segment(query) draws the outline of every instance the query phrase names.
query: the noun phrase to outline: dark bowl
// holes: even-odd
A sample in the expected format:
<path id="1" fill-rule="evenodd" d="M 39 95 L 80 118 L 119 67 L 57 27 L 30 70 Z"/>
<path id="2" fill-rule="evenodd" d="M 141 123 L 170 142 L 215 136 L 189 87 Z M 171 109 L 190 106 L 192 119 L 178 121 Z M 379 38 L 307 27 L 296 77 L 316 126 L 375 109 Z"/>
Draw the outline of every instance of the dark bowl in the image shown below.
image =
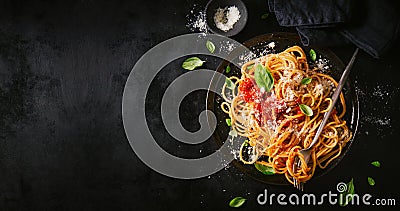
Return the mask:
<path id="1" fill-rule="evenodd" d="M 292 33 L 272 33 L 255 37 L 245 42 L 244 45 L 254 52 L 261 52 L 272 41 L 277 45 L 274 48 L 276 52 L 280 52 L 293 45 L 300 45 L 306 53 L 312 48 L 323 58 L 328 59 L 331 66 L 331 70 L 328 74 L 337 80 L 339 80 L 345 67 L 342 61 L 330 50 L 326 48 L 321 48 L 314 46 L 302 46 L 299 35 Z M 347 111 L 344 118 L 353 134 L 353 136 L 343 149 L 339 157 L 332 161 L 324 170 L 317 168 L 313 177 L 310 181 L 327 173 L 335 167 L 344 157 L 349 150 L 357 133 L 359 117 L 359 103 L 357 94 L 355 90 L 354 81 L 351 77 L 345 84 L 343 91 L 347 106 Z M 224 121 L 230 116 L 223 112 L 221 108 L 221 103 L 224 102 L 223 98 L 210 90 L 218 90 L 221 88 L 209 88 L 207 95 L 206 104 L 207 110 L 212 111 L 216 117 L 218 124 L 212 136 L 219 146 L 222 146 L 223 142 L 227 139 L 230 129 Z M 284 175 L 279 174 L 268 176 L 265 175 L 256 170 L 253 165 L 246 165 L 236 159 L 231 163 L 242 172 L 251 177 L 257 180 L 268 184 L 279 185 L 288 185 L 290 184 L 286 179 Z M 229 77 L 234 76 L 241 77 L 241 72 L 240 68 L 224 60 L 219 66 L 216 71 L 221 73 Z M 230 64 L 231 70 L 229 73 L 225 73 L 225 67 Z M 211 81 L 209 86 L 214 86 L 219 83 L 215 81 Z M 223 77 L 216 77 L 212 80 L 225 80 Z M 233 51 L 232 55 L 235 55 Z"/>
<path id="2" fill-rule="evenodd" d="M 206 18 L 206 22 L 208 27 L 211 32 L 228 37 L 238 34 L 245 26 L 247 21 L 248 15 L 246 7 L 244 3 L 240 0 L 210 0 L 207 4 L 205 10 Z M 226 32 L 219 29 L 216 25 L 214 21 L 214 15 L 218 8 L 223 8 L 228 7 L 231 6 L 236 6 L 238 9 L 240 13 L 240 17 L 238 21 L 233 25 L 233 28 L 227 31 Z"/>

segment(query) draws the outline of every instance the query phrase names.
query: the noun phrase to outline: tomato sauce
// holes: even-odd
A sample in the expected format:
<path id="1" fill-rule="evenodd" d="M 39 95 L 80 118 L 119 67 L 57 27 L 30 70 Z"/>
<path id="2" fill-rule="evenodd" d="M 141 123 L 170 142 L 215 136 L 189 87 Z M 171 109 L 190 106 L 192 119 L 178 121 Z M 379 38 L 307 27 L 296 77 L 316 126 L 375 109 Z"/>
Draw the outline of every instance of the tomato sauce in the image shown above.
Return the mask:
<path id="1" fill-rule="evenodd" d="M 243 97 L 245 102 L 250 103 L 254 102 L 258 97 L 259 88 L 255 85 L 255 81 L 253 79 L 247 78 L 246 77 L 239 85 L 239 90 L 241 93 Z"/>

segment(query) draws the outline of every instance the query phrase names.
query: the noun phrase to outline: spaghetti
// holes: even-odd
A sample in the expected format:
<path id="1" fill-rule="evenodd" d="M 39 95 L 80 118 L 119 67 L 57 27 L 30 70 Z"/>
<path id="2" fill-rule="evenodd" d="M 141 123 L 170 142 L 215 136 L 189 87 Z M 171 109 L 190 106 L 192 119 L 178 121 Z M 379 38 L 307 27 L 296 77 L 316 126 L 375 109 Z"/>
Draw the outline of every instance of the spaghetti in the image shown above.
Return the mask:
<path id="1" fill-rule="evenodd" d="M 229 94 L 225 83 L 222 91 L 222 95 L 225 101 L 221 106 L 223 111 L 230 115 L 232 128 L 239 135 L 249 139 L 241 145 L 239 157 L 244 164 L 252 164 L 256 163 L 273 168 L 277 174 L 284 174 L 290 183 L 295 179 L 300 182 L 305 182 L 312 178 L 317 166 L 322 169 L 326 168 L 331 162 L 341 154 L 343 148 L 353 135 L 343 119 L 346 111 L 346 105 L 342 92 L 340 96 L 340 101 L 333 111 L 319 138 L 318 142 L 313 148 L 309 163 L 304 163 L 304 157 L 298 152 L 309 146 L 322 120 L 324 113 L 328 111 L 332 104 L 331 96 L 338 83 L 330 76 L 321 72 L 316 68 L 310 68 L 304 51 L 298 46 L 293 46 L 280 53 L 267 55 L 248 62 L 242 66 L 240 78 L 234 76 L 229 79 L 238 89 L 232 89 Z M 273 77 L 273 86 L 271 90 L 266 90 L 258 84 L 255 73 L 259 64 Z M 303 161 L 301 167 L 294 171 L 293 164 L 296 157 Z M 300 104 L 312 110 L 312 114 L 306 113 L 302 110 Z"/>

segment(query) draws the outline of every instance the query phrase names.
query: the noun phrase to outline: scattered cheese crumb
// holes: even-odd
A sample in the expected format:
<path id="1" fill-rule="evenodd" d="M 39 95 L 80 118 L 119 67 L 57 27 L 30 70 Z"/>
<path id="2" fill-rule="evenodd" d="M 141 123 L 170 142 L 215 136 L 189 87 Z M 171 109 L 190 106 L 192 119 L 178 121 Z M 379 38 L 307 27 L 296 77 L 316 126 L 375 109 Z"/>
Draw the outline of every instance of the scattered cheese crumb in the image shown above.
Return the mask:
<path id="1" fill-rule="evenodd" d="M 222 52 L 229 53 L 233 51 L 237 46 L 236 44 L 231 42 L 228 40 L 226 41 L 222 41 L 220 45 L 220 53 Z"/>
<path id="2" fill-rule="evenodd" d="M 322 80 L 321 82 L 324 88 L 327 89 L 332 89 L 334 87 L 334 83 L 330 80 Z"/>
<path id="3" fill-rule="evenodd" d="M 249 53 L 245 54 L 241 54 L 239 57 L 239 59 L 238 64 L 241 65 L 242 65 L 247 62 L 251 60 L 256 58 L 256 54 L 254 54 L 254 53 L 250 51 Z"/>
<path id="4" fill-rule="evenodd" d="M 206 21 L 206 15 L 204 11 L 201 11 L 197 12 L 197 5 L 195 5 L 193 6 L 196 7 L 191 10 L 189 15 L 187 15 L 188 20 L 187 26 L 190 30 L 190 31 L 194 32 L 198 31 L 204 34 L 206 34 L 208 33 L 208 29 Z"/>
<path id="5" fill-rule="evenodd" d="M 269 49 L 270 47 L 271 49 L 275 48 L 275 42 L 271 42 L 267 45 Z"/>
<path id="6" fill-rule="evenodd" d="M 302 79 L 303 79 L 302 75 L 299 73 L 297 73 L 293 79 L 296 83 L 296 84 L 300 84 Z"/>
<path id="7" fill-rule="evenodd" d="M 293 101 L 295 97 L 295 93 L 290 87 L 286 89 L 286 95 L 285 99 L 289 101 Z"/>
<path id="8" fill-rule="evenodd" d="M 323 72 L 324 72 L 329 69 L 329 61 L 326 59 L 321 59 L 321 58 L 316 61 L 317 68 Z"/>
<path id="9" fill-rule="evenodd" d="M 316 85 L 314 90 L 316 94 L 321 95 L 323 94 L 324 88 L 322 84 L 318 84 Z"/>

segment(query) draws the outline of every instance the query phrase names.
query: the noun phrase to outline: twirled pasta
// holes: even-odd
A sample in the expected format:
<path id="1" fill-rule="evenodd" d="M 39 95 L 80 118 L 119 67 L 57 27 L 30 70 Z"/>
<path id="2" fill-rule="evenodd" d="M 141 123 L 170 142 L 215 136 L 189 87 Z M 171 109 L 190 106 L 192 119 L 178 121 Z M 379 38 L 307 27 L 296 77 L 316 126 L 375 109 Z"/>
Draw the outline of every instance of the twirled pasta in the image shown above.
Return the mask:
<path id="1" fill-rule="evenodd" d="M 317 143 L 313 148 L 311 158 L 308 164 L 304 164 L 294 172 L 292 167 L 296 156 L 304 160 L 299 150 L 306 148 L 310 145 L 324 114 L 332 105 L 331 95 L 338 83 L 330 76 L 321 72 L 316 68 L 310 70 L 304 51 L 298 46 L 293 46 L 280 53 L 267 55 L 248 62 L 241 67 L 241 78 L 235 77 L 230 78 L 239 89 L 233 89 L 228 97 L 226 84 L 223 88 L 222 94 L 225 101 L 221 106 L 224 112 L 230 115 L 233 130 L 239 135 L 247 138 L 250 146 L 246 147 L 243 142 L 240 152 L 240 160 L 246 164 L 257 163 L 274 168 L 276 173 L 284 174 L 289 182 L 293 184 L 293 178 L 301 182 L 307 182 L 313 175 L 317 166 L 323 170 L 331 162 L 341 154 L 343 148 L 353 135 L 342 118 L 347 110 L 343 94 L 340 95 L 340 103 L 332 113 Z M 258 87 L 254 79 L 254 71 L 259 63 L 269 70 L 275 81 L 272 89 L 269 93 Z M 308 116 L 301 112 L 299 108 L 300 103 L 306 105 L 312 109 L 314 115 Z M 304 79 L 308 80 L 309 84 L 301 83 Z"/>

